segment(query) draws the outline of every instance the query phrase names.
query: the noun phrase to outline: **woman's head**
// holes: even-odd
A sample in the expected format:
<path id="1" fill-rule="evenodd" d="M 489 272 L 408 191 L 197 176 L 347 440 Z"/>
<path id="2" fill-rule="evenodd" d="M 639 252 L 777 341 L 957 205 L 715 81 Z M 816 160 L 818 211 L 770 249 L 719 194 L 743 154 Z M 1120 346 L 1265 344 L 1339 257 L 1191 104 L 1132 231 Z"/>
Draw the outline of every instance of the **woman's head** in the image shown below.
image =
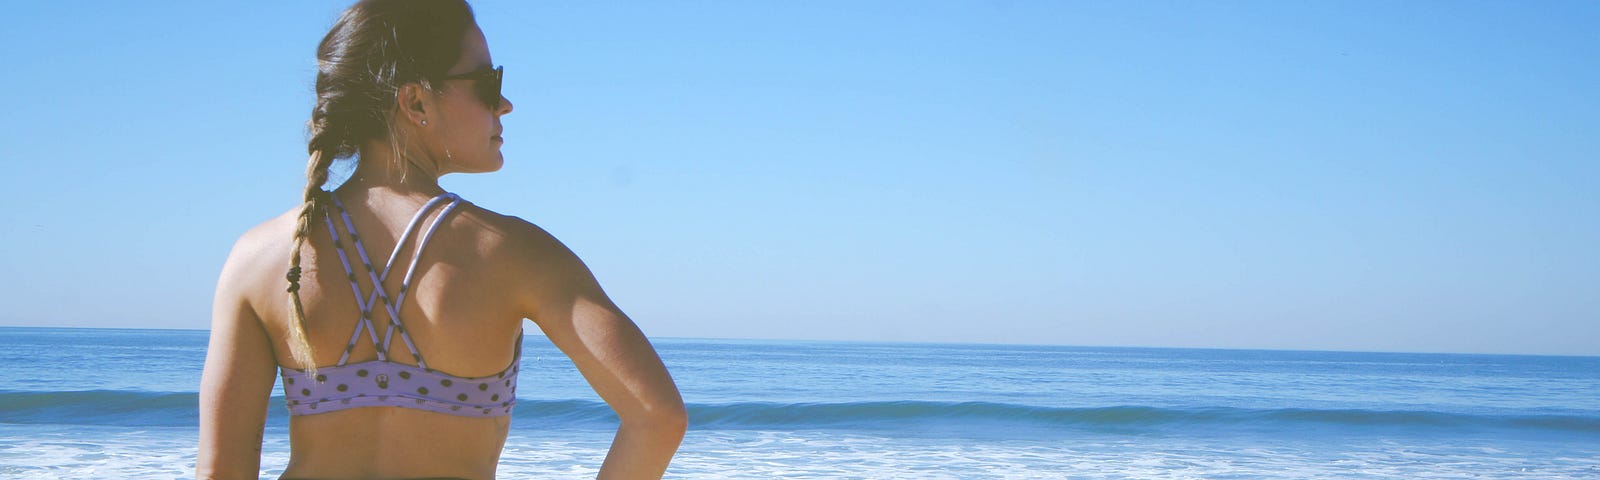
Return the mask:
<path id="1" fill-rule="evenodd" d="M 497 170 L 501 165 L 499 116 L 509 113 L 512 105 L 499 95 L 499 71 L 492 67 L 486 41 L 476 25 L 471 7 L 461 0 L 362 0 L 343 12 L 317 48 L 316 100 L 309 125 L 307 184 L 292 247 L 288 278 L 292 314 L 290 330 L 293 357 L 305 368 L 314 369 L 310 348 L 305 338 L 302 308 L 298 293 L 300 253 L 328 176 L 328 170 L 335 159 L 356 157 L 362 162 L 372 162 L 362 157 L 386 158 L 388 164 L 357 166 L 428 174 L 436 177 L 453 171 L 477 172 Z"/>
<path id="2" fill-rule="evenodd" d="M 353 5 L 341 15 L 317 48 L 316 103 L 312 111 L 308 149 L 313 157 L 324 156 L 323 162 L 350 157 L 378 144 L 389 148 L 391 155 L 381 155 L 395 162 L 410 162 L 439 176 L 451 169 L 455 154 L 450 136 L 467 126 L 456 123 L 482 123 L 482 110 L 477 116 L 460 107 L 456 93 L 470 92 L 489 78 L 463 79 L 460 74 L 487 71 L 490 64 L 487 46 L 468 5 L 460 0 L 366 0 Z M 472 158 L 481 152 L 464 152 Z"/>
<path id="3" fill-rule="evenodd" d="M 402 86 L 398 94 L 400 107 L 396 117 L 397 123 L 405 127 L 401 132 L 415 132 L 405 138 L 421 140 L 411 143 L 423 151 L 423 156 L 434 160 L 419 167 L 438 175 L 450 172 L 485 172 L 499 169 L 503 160 L 499 150 L 503 142 L 499 117 L 511 111 L 512 105 L 500 92 L 503 67 L 494 67 L 483 33 L 474 25 L 465 32 L 456 63 L 428 86 L 413 84 Z"/>

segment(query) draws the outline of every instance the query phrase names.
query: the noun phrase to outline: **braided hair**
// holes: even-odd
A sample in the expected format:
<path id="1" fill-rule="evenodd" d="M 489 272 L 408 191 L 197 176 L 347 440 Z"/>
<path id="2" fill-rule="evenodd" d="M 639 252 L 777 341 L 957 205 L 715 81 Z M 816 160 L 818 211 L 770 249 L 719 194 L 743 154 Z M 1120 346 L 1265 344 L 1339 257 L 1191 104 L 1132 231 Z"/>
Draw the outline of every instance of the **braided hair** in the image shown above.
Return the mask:
<path id="1" fill-rule="evenodd" d="M 391 157 L 400 162 L 403 154 L 400 134 L 391 120 L 398 106 L 397 95 L 401 86 L 415 82 L 429 88 L 431 79 L 441 78 L 458 60 L 464 36 L 475 22 L 471 8 L 462 0 L 362 0 L 343 12 L 317 48 L 318 71 L 315 84 L 316 100 L 308 125 L 308 149 L 307 180 L 293 238 L 286 277 L 290 301 L 289 337 L 290 355 L 310 375 L 315 375 L 314 353 L 306 335 L 304 310 L 300 296 L 301 251 L 328 196 L 323 188 L 334 160 L 359 157 L 361 146 L 373 139 L 385 140 L 396 154 Z"/>

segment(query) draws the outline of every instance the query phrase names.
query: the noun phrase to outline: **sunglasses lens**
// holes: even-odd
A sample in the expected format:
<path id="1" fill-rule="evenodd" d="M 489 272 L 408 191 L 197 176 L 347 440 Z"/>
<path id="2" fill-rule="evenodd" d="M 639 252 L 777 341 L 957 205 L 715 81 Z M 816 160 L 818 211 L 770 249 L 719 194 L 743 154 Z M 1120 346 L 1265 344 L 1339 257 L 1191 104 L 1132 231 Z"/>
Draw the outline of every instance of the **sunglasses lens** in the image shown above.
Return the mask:
<path id="1" fill-rule="evenodd" d="M 501 90 L 504 67 L 496 67 L 491 70 L 481 70 L 468 73 L 442 77 L 447 80 L 464 79 L 473 81 L 474 93 L 478 96 L 480 101 L 491 110 L 498 110 L 501 105 Z"/>
<path id="2" fill-rule="evenodd" d="M 483 103 L 493 109 L 498 109 L 502 95 L 501 91 L 503 75 L 503 67 L 497 67 L 493 71 L 489 72 L 482 78 L 476 84 L 478 94 Z"/>

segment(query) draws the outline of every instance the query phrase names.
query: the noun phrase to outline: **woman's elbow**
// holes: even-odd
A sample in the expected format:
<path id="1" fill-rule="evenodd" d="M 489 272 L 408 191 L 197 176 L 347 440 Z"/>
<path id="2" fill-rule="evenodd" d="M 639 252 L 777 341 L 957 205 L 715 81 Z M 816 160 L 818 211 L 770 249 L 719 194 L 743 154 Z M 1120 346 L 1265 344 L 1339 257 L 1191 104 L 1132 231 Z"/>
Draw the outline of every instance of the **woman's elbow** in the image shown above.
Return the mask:
<path id="1" fill-rule="evenodd" d="M 628 415 L 621 418 L 624 424 L 629 424 L 641 430 L 646 430 L 664 436 L 682 437 L 687 430 L 689 419 L 685 406 L 680 401 L 653 406 L 643 409 L 632 415 Z"/>
<path id="2" fill-rule="evenodd" d="M 686 431 L 689 423 L 689 417 L 686 407 L 680 402 L 673 408 L 668 409 L 663 413 L 658 421 L 662 424 L 661 428 L 678 436 L 682 437 Z"/>

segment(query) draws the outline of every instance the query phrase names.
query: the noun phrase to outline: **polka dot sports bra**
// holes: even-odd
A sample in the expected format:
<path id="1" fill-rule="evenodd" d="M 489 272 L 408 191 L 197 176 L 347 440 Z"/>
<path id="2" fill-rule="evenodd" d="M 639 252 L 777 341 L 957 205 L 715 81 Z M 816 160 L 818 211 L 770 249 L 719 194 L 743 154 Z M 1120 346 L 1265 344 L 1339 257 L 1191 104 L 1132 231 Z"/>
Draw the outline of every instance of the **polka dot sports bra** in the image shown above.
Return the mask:
<path id="1" fill-rule="evenodd" d="M 444 219 L 462 200 L 454 194 L 443 193 L 424 204 L 406 227 L 382 271 L 375 271 L 349 216 L 339 199 L 330 192 L 335 207 L 374 286 L 371 295 L 364 295 L 358 284 L 340 235 L 328 211 L 323 216 L 360 308 L 361 316 L 337 365 L 318 368 L 315 378 L 307 378 L 306 371 L 280 366 L 280 373 L 290 415 L 308 415 L 361 407 L 388 406 L 418 409 L 460 416 L 489 417 L 509 415 L 514 405 L 522 338 L 519 332 L 513 362 L 499 373 L 481 377 L 461 377 L 430 369 L 400 321 L 399 306 L 404 300 L 422 250 Z M 403 246 L 429 210 L 444 201 L 448 202 L 419 241 L 395 299 L 391 302 L 382 285 Z M 377 359 L 353 364 L 347 362 L 363 331 L 376 347 Z M 396 331 L 418 364 L 411 365 L 388 361 L 387 353 Z M 372 307 L 380 300 L 390 319 L 381 342 L 371 319 Z"/>

